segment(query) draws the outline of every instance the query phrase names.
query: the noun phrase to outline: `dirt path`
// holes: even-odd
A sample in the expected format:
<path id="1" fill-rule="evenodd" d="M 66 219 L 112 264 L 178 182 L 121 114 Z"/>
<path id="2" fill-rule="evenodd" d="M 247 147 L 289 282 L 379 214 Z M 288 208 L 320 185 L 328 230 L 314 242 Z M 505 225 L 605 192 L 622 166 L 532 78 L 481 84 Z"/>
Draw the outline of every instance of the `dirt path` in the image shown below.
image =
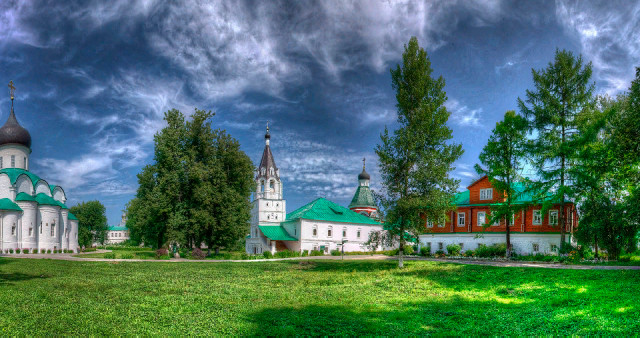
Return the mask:
<path id="1" fill-rule="evenodd" d="M 135 259 L 112 259 L 72 257 L 78 254 L 1 254 L 0 257 L 28 259 L 48 259 L 74 261 L 114 262 L 162 262 L 177 263 L 181 262 L 204 263 L 216 263 L 231 262 L 254 263 L 273 261 L 300 260 L 341 260 L 341 256 L 320 256 L 268 259 L 246 260 L 197 260 L 181 259 L 161 260 L 147 259 L 149 260 Z M 455 264 L 480 265 L 499 267 L 516 267 L 537 268 L 560 269 L 585 270 L 640 270 L 640 266 L 616 266 L 594 265 L 569 265 L 553 263 L 504 261 L 470 260 L 460 260 L 412 257 L 407 257 L 404 259 L 410 261 L 421 260 Z M 397 260 L 397 257 L 393 257 L 382 255 L 352 255 L 350 256 L 345 256 L 343 260 Z M 110 252 L 108 250 L 97 250 L 86 254 Z"/>

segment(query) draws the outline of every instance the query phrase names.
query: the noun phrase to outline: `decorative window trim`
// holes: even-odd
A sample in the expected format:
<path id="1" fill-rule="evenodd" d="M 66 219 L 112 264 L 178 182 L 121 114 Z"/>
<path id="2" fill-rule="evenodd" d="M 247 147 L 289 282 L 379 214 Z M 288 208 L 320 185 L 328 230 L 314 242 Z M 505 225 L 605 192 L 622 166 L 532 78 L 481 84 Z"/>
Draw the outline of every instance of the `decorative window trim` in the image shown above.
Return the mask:
<path id="1" fill-rule="evenodd" d="M 342 233 L 342 237 L 345 238 L 347 237 L 347 228 L 345 227 L 343 227 Z"/>
<path id="2" fill-rule="evenodd" d="M 315 224 L 312 228 L 312 237 L 314 237 L 314 238 L 318 236 L 318 226 L 316 225 Z"/>
<path id="3" fill-rule="evenodd" d="M 485 225 L 486 223 L 486 212 L 484 211 L 478 211 L 477 214 L 477 226 L 481 226 L 481 227 Z M 483 222 L 480 221 L 481 219 L 482 218 Z M 481 216 L 482 214 L 482 217 Z"/>
<path id="4" fill-rule="evenodd" d="M 427 220 L 426 224 L 427 228 L 433 228 L 433 221 L 427 218 Z"/>
<path id="5" fill-rule="evenodd" d="M 556 209 L 552 209 L 554 210 L 549 210 L 549 217 L 548 224 L 551 225 L 558 225 L 559 223 L 559 211 Z"/>
<path id="6" fill-rule="evenodd" d="M 464 212 L 458 212 L 457 214 L 458 222 L 458 226 L 460 227 L 464 227 L 466 224 L 466 213 Z"/>
<path id="7" fill-rule="evenodd" d="M 446 224 L 445 225 L 446 221 L 446 218 L 444 217 L 440 217 L 442 218 L 439 218 L 437 225 L 440 228 L 444 228 Z"/>
<path id="8" fill-rule="evenodd" d="M 332 226 L 329 226 L 327 230 L 327 237 L 332 238 L 332 231 L 333 233 L 332 229 L 333 230 Z"/>
<path id="9" fill-rule="evenodd" d="M 542 215 L 541 210 L 533 210 L 532 213 L 532 225 L 542 225 Z"/>
<path id="10" fill-rule="evenodd" d="M 480 189 L 480 200 L 492 200 L 493 197 L 492 196 L 493 189 L 491 188 L 488 188 L 484 189 Z"/>

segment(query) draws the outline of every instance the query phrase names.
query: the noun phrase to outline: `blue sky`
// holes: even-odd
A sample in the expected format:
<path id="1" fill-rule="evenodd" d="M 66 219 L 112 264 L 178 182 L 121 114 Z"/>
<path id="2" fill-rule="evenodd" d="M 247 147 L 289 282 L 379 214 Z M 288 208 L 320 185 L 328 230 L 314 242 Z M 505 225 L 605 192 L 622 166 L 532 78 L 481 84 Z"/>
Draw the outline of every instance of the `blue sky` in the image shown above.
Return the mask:
<path id="1" fill-rule="evenodd" d="M 516 99 L 532 88 L 531 69 L 545 68 L 557 48 L 571 50 L 593 63 L 597 93 L 614 95 L 627 89 L 640 61 L 640 3 L 628 1 L 576 2 L 496 1 L 333 1 L 317 2 L 239 1 L 187 2 L 114 0 L 110 1 L 5 1 L 0 2 L 0 83 L 14 82 L 17 87 L 15 109 L 19 121 L 32 135 L 31 171 L 66 190 L 69 205 L 98 198 L 106 207 L 109 224 L 117 224 L 125 203 L 134 197 L 139 169 L 153 160 L 153 134 L 163 127 L 163 112 L 174 107 L 189 115 L 196 108 L 216 111 L 213 127 L 227 129 L 257 165 L 263 149 L 265 122 L 270 121 L 272 150 L 282 175 L 289 212 L 320 195 L 347 206 L 355 190 L 362 157 L 366 157 L 374 188 L 380 185 L 374 148 L 385 125 L 395 127 L 395 98 L 391 86 L 389 69 L 400 62 L 404 44 L 414 35 L 428 52 L 435 74 L 444 76 L 454 138 L 465 150 L 454 173 L 464 187 L 476 176 L 472 168 L 493 127 L 506 110 L 516 109 Z M 0 120 L 5 121 L 11 105 L 7 94 L 0 96 Z"/>

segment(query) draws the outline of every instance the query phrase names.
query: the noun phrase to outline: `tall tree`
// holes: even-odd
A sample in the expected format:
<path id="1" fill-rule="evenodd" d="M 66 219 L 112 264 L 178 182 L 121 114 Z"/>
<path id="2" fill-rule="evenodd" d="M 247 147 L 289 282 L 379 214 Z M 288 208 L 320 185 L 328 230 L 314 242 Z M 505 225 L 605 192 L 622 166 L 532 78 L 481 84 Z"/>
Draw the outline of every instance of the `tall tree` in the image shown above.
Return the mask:
<path id="1" fill-rule="evenodd" d="M 425 50 L 419 47 L 417 37 L 412 37 L 404 49 L 403 64 L 391 70 L 392 86 L 396 93 L 399 128 L 391 136 L 386 126 L 381 136 L 381 143 L 376 146 L 382 177 L 383 192 L 381 202 L 385 215 L 385 227 L 391 236 L 399 241 L 399 267 L 403 266 L 404 246 L 408 235 L 416 236 L 423 232 L 425 226 L 423 218 L 442 219 L 452 207 L 451 202 L 460 181 L 450 177 L 448 173 L 454 169 L 453 163 L 464 153 L 460 144 L 449 144 L 453 133 L 446 124 L 450 115 L 444 104 L 447 99 L 444 89 L 445 81 L 441 76 L 436 79 L 431 76 L 432 70 L 430 61 Z"/>
<path id="2" fill-rule="evenodd" d="M 532 69 L 535 91 L 526 90 L 526 101 L 518 98 L 518 105 L 523 115 L 528 119 L 534 138 L 532 145 L 533 162 L 539 179 L 534 189 L 540 193 L 539 197 L 543 202 L 543 211 L 547 210 L 556 202 L 560 202 L 559 221 L 561 236 L 561 243 L 565 243 L 565 200 L 575 198 L 575 185 L 570 174 L 570 169 L 577 157 L 577 152 L 584 143 L 584 139 L 579 134 L 579 123 L 580 115 L 592 108 L 594 103 L 593 91 L 594 85 L 590 80 L 592 73 L 591 63 L 584 65 L 581 55 L 576 58 L 571 52 L 564 50 L 557 50 L 553 62 L 549 62 L 548 68 L 537 71 Z"/>
<path id="3" fill-rule="evenodd" d="M 526 153 L 525 146 L 525 141 L 528 123 L 526 119 L 518 115 L 513 111 L 506 111 L 503 121 L 497 123 L 487 144 L 483 149 L 479 157 L 482 166 L 477 164 L 475 168 L 478 173 L 487 175 L 495 189 L 505 196 L 505 201 L 491 207 L 491 219 L 489 225 L 504 219 L 506 219 L 506 232 L 507 258 L 511 257 L 510 227 L 514 215 L 526 206 L 513 203 L 523 191 L 523 189 L 515 189 L 514 183 L 522 179 L 523 161 Z"/>
<path id="4" fill-rule="evenodd" d="M 140 185 L 135 198 L 128 205 L 129 225 L 133 236 L 158 247 L 172 241 L 188 247 L 198 247 L 204 242 L 211 248 L 219 249 L 233 245 L 247 232 L 250 207 L 249 203 L 252 181 L 252 164 L 248 156 L 241 151 L 238 142 L 221 130 L 212 130 L 210 120 L 215 114 L 197 109 L 188 122 L 178 110 L 170 110 L 164 114 L 168 125 L 154 137 L 155 145 L 154 163 L 145 167 L 138 177 Z"/>
<path id="5" fill-rule="evenodd" d="M 80 246 L 89 247 L 95 242 L 96 243 L 104 244 L 106 237 L 106 233 L 108 229 L 106 214 L 106 208 L 99 201 L 95 200 L 95 201 L 82 202 L 70 208 L 70 212 L 74 214 L 78 219 L 78 243 Z"/>

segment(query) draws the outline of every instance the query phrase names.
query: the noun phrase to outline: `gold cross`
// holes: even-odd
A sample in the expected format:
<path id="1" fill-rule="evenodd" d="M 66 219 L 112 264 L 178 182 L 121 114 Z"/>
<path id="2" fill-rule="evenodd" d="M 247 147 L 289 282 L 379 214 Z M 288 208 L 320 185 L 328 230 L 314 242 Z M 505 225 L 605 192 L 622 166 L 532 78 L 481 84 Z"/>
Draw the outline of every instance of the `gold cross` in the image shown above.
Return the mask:
<path id="1" fill-rule="evenodd" d="M 365 168 L 365 164 L 366 158 L 363 158 L 362 162 L 363 160 L 363 171 Z"/>
<path id="2" fill-rule="evenodd" d="M 10 95 L 12 101 L 14 98 L 15 86 L 14 86 L 12 81 L 11 80 L 8 86 L 10 89 Z"/>

